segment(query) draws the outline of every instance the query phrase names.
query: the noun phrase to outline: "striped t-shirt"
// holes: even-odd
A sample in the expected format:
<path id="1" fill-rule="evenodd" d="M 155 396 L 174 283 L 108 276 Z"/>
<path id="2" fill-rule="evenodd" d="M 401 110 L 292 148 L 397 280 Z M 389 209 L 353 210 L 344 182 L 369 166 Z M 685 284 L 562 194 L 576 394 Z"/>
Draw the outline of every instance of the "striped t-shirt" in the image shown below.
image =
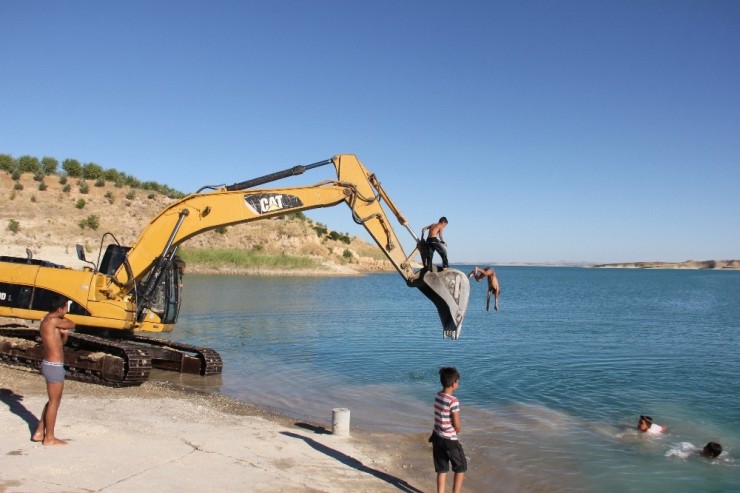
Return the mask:
<path id="1" fill-rule="evenodd" d="M 434 428 L 434 433 L 441 437 L 453 440 L 457 440 L 457 435 L 451 420 L 451 413 L 459 412 L 460 406 L 458 399 L 451 395 L 441 391 L 436 394 L 434 405 L 434 415 L 435 419 Z"/>

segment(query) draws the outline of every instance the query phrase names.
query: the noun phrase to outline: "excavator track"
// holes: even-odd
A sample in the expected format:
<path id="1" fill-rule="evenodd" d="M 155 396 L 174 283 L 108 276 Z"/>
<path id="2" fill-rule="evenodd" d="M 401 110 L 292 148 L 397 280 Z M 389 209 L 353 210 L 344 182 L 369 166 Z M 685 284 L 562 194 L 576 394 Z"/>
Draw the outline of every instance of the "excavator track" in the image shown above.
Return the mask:
<path id="1" fill-rule="evenodd" d="M 153 360 L 152 366 L 156 368 L 205 376 L 218 374 L 222 373 L 223 363 L 220 354 L 213 349 L 162 339 L 145 336 L 133 335 L 129 340 L 145 345 L 150 352 Z"/>
<path id="2" fill-rule="evenodd" d="M 115 387 L 138 386 L 148 379 L 152 368 L 151 355 L 142 347 L 130 344 L 122 340 L 112 340 L 84 334 L 71 333 L 68 338 L 64 354 L 65 377 L 72 380 L 85 381 Z M 0 327 L 0 359 L 11 365 L 39 369 L 44 356 L 38 330 L 27 328 Z"/>
<path id="3" fill-rule="evenodd" d="M 152 367 L 187 373 L 205 375 L 221 374 L 222 366 L 221 357 L 215 350 L 166 340 L 139 336 L 131 336 L 124 339 L 99 337 L 94 335 L 74 332 L 70 334 L 65 349 L 65 376 L 69 379 L 117 387 L 137 386 L 148 380 Z M 2 326 L 0 330 L 0 360 L 11 365 L 39 369 L 44 355 L 39 336 L 38 330 L 22 326 Z"/>

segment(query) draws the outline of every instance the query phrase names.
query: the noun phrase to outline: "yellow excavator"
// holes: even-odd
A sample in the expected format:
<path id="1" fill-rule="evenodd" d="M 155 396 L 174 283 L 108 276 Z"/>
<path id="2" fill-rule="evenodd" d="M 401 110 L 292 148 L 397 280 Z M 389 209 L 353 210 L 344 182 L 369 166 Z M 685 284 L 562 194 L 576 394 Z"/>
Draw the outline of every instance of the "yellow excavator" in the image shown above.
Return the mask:
<path id="1" fill-rule="evenodd" d="M 410 288 L 417 288 L 435 304 L 442 323 L 443 336 L 457 339 L 460 334 L 469 296 L 469 282 L 465 274 L 455 269 L 440 269 L 430 263 L 420 265 L 412 260 L 418 255 L 427 260 L 426 244 L 416 236 L 404 217 L 387 195 L 376 176 L 368 171 L 354 155 L 338 155 L 328 160 L 295 167 L 228 186 L 207 186 L 171 204 L 149 223 L 132 246 L 122 246 L 110 232 L 103 235 L 98 264 L 87 261 L 83 247 L 77 245 L 78 258 L 91 265 L 80 270 L 67 268 L 31 257 L 0 257 L 0 316 L 33 321 L 39 321 L 50 309 L 52 297 L 62 295 L 71 300 L 68 317 L 78 326 L 65 347 L 65 367 L 68 378 L 91 381 L 112 386 L 138 385 L 147 380 L 152 367 L 208 376 L 222 372 L 222 360 L 217 351 L 138 334 L 173 331 L 181 307 L 182 263 L 177 255 L 178 247 L 189 238 L 216 228 L 275 217 L 295 212 L 346 203 L 356 224 L 363 225 Z M 0 326 L 0 359 L 9 364 L 39 367 L 44 355 L 38 339 L 38 329 L 13 323 Z M 328 165 L 335 167 L 336 178 L 308 186 L 288 188 L 258 188 L 263 185 Z M 413 238 L 416 248 L 407 255 L 394 231 L 384 205 Z M 110 243 L 102 250 L 107 237 Z"/>

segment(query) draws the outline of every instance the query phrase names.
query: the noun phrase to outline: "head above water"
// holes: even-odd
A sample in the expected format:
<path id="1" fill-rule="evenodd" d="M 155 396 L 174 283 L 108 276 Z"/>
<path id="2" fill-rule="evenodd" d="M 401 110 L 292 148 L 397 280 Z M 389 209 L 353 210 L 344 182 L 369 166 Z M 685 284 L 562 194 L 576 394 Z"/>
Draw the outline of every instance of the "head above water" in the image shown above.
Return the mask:
<path id="1" fill-rule="evenodd" d="M 443 388 L 448 388 L 453 386 L 455 382 L 458 382 L 460 377 L 458 370 L 454 367 L 444 367 L 439 369 L 440 381 Z"/>
<path id="2" fill-rule="evenodd" d="M 702 451 L 702 455 L 709 458 L 716 458 L 721 454 L 723 450 L 722 445 L 716 442 L 708 442 L 704 447 Z"/>
<path id="3" fill-rule="evenodd" d="M 644 431 L 645 431 L 650 428 L 653 423 L 653 418 L 649 416 L 644 415 L 640 415 L 637 426 L 639 430 Z"/>

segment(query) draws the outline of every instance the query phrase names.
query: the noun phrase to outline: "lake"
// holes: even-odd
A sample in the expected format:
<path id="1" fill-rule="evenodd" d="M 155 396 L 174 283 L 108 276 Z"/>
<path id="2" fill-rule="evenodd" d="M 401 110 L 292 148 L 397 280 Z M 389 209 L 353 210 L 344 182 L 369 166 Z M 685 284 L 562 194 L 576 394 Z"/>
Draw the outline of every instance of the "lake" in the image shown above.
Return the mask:
<path id="1" fill-rule="evenodd" d="M 184 305 L 172 339 L 213 347 L 224 359 L 224 375 L 201 384 L 209 390 L 270 407 L 292 417 L 328 423 L 332 407 L 351 408 L 352 427 L 400 433 L 429 433 L 432 425 L 432 400 L 439 387 L 438 368 L 456 365 L 462 376 L 458 392 L 464 431 L 461 437 L 476 482 L 512 492 L 735 492 L 740 490 L 740 271 L 605 269 L 501 266 L 496 269 L 502 289 L 499 312 L 485 312 L 486 285 L 472 280 L 469 308 L 459 341 L 445 340 L 434 305 L 395 273 L 350 277 L 259 277 L 186 275 Z M 656 423 L 669 426 L 669 433 L 656 437 L 641 436 L 634 430 L 639 414 L 652 415 Z M 721 460 L 709 461 L 694 453 L 708 441 L 718 441 L 726 448 Z M 452 266 L 468 273 L 472 266 Z"/>

